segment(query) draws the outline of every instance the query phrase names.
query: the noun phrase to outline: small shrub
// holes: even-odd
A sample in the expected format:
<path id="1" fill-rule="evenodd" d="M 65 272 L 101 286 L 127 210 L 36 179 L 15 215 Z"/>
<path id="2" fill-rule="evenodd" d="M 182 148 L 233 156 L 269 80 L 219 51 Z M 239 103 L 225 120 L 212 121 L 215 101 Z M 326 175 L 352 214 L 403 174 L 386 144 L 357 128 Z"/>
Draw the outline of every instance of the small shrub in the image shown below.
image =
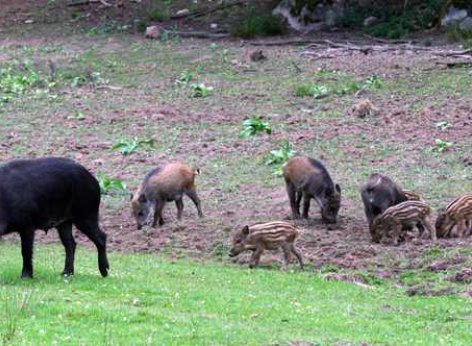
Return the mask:
<path id="1" fill-rule="evenodd" d="M 230 32 L 232 36 L 239 37 L 246 39 L 250 39 L 259 36 L 273 36 L 282 35 L 286 33 L 287 29 L 282 20 L 278 17 L 270 15 L 264 15 L 260 16 L 251 16 L 238 23 L 234 25 L 230 28 Z"/>
<path id="2" fill-rule="evenodd" d="M 298 86 L 295 93 L 297 97 L 305 97 L 309 96 L 313 97 L 317 99 L 323 98 L 330 95 L 332 92 L 329 88 L 323 85 L 316 84 L 313 84 L 309 85 Z"/>
<path id="3" fill-rule="evenodd" d="M 440 139 L 437 139 L 435 140 L 436 146 L 432 148 L 433 151 L 442 152 L 447 150 L 452 147 L 453 147 L 454 143 L 452 142 L 445 141 Z"/>
<path id="4" fill-rule="evenodd" d="M 168 13 L 162 10 L 157 8 L 152 8 L 154 9 L 150 9 L 147 13 L 147 17 L 149 21 L 157 22 L 161 22 L 165 21 L 169 19 L 169 17 Z"/>
<path id="5" fill-rule="evenodd" d="M 264 132 L 269 135 L 273 132 L 272 131 L 270 127 L 268 122 L 265 122 L 258 118 L 251 118 L 244 121 L 243 122 L 243 130 L 240 131 L 239 136 L 239 137 L 243 138 L 247 138 L 261 132 Z"/>
<path id="6" fill-rule="evenodd" d="M 436 128 L 437 126 L 440 130 L 445 131 L 452 127 L 452 124 L 446 121 L 441 121 L 436 124 Z"/>
<path id="7" fill-rule="evenodd" d="M 194 77 L 193 72 L 189 71 L 185 71 L 187 72 L 182 72 L 177 79 L 176 78 L 175 84 L 179 86 L 186 86 L 192 81 Z"/>
<path id="8" fill-rule="evenodd" d="M 124 140 L 119 142 L 115 144 L 110 148 L 113 150 L 118 150 L 122 153 L 123 157 L 131 154 L 140 148 L 146 147 L 151 148 L 155 148 L 155 143 L 154 139 L 142 140 L 140 140 L 136 138 L 132 139 L 134 140 L 128 141 Z"/>
<path id="9" fill-rule="evenodd" d="M 280 149 L 272 150 L 267 156 L 265 160 L 265 164 L 274 166 L 273 174 L 277 176 L 281 176 L 283 172 L 282 170 L 284 165 L 286 164 L 288 160 L 296 154 L 296 152 L 293 148 L 291 144 L 288 140 L 284 140 L 281 145 Z"/>
<path id="10" fill-rule="evenodd" d="M 204 98 L 208 96 L 212 93 L 213 89 L 213 87 L 209 86 L 207 86 L 203 83 L 195 83 L 190 85 L 193 91 L 192 97 L 195 98 Z"/>
<path id="11" fill-rule="evenodd" d="M 125 195 L 126 193 L 126 185 L 121 179 L 117 178 L 110 177 L 100 173 L 98 175 L 98 179 L 101 192 L 101 194 L 106 195 L 116 195 L 114 194 Z"/>

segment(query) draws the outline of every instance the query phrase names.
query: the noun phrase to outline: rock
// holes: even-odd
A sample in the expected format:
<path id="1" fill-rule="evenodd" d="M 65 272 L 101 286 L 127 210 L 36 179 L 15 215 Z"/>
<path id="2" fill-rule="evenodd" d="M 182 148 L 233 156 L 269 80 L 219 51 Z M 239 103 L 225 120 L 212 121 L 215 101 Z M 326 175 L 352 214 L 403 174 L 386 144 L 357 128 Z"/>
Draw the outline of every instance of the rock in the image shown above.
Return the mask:
<path id="1" fill-rule="evenodd" d="M 218 29 L 218 24 L 215 23 L 211 23 L 210 26 L 210 28 L 214 30 Z"/>
<path id="2" fill-rule="evenodd" d="M 251 61 L 256 62 L 260 61 L 267 60 L 267 58 L 264 54 L 262 50 L 259 50 L 252 52 L 250 56 Z"/>
<path id="3" fill-rule="evenodd" d="M 378 109 L 374 106 L 370 100 L 366 99 L 359 102 L 352 108 L 351 113 L 352 115 L 357 117 L 360 118 L 364 118 L 367 116 L 375 115 L 378 113 Z"/>
<path id="4" fill-rule="evenodd" d="M 460 24 L 468 15 L 467 11 L 463 9 L 459 9 L 453 6 L 452 5 L 449 9 L 448 13 L 445 15 L 441 21 L 441 26 L 446 27 Z"/>
<path id="5" fill-rule="evenodd" d="M 363 26 L 365 27 L 369 27 L 378 22 L 378 18 L 374 16 L 369 16 L 371 17 L 367 17 L 363 22 Z"/>
<path id="6" fill-rule="evenodd" d="M 334 0 L 331 5 L 320 3 L 313 9 L 309 8 L 307 5 L 297 11 L 296 5 L 294 0 L 282 0 L 276 8 L 271 12 L 274 15 L 283 17 L 291 28 L 304 34 L 314 31 L 318 31 L 328 29 L 334 27 L 338 22 L 340 18 L 344 15 L 346 6 L 345 0 Z"/>
<path id="7" fill-rule="evenodd" d="M 470 31 L 472 32 L 472 17 L 467 17 L 462 21 L 460 22 L 459 27 L 459 28 L 463 30 Z"/>
<path id="8" fill-rule="evenodd" d="M 160 35 L 161 37 L 162 32 L 161 28 L 157 26 L 150 26 L 146 28 L 145 35 L 146 38 L 155 39 L 159 39 Z"/>
<path id="9" fill-rule="evenodd" d="M 178 16 L 182 16 L 186 15 L 190 13 L 189 9 L 183 9 L 176 12 L 177 17 Z"/>

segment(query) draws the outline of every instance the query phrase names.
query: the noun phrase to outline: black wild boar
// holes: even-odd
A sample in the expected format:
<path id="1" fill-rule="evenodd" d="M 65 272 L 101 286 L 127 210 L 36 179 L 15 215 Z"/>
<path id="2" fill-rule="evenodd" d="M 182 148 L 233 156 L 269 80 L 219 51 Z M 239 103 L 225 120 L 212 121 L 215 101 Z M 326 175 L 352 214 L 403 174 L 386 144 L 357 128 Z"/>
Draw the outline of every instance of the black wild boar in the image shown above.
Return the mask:
<path id="1" fill-rule="evenodd" d="M 380 240 L 375 234 L 375 230 L 373 226 L 373 221 L 375 217 L 383 213 L 388 208 L 392 206 L 406 201 L 407 199 L 401 188 L 389 178 L 383 174 L 373 173 L 368 179 L 366 183 L 361 188 L 361 195 L 365 210 L 366 217 L 368 221 L 370 233 L 372 237 L 372 241 L 377 242 Z"/>
<path id="2" fill-rule="evenodd" d="M 321 162 L 309 157 L 303 156 L 295 156 L 288 161 L 283 170 L 283 173 L 286 184 L 288 195 L 293 216 L 293 219 L 300 219 L 300 203 L 303 196 L 304 201 L 302 217 L 307 219 L 310 206 L 310 199 L 315 199 L 321 209 L 321 214 L 323 222 L 328 223 L 336 223 L 336 219 L 340 208 L 341 198 L 341 190 L 339 184 L 334 184 L 328 172 Z"/>
<path id="3" fill-rule="evenodd" d="M 300 251 L 295 247 L 295 242 L 300 232 L 295 226 L 287 222 L 270 222 L 251 226 L 246 226 L 241 230 L 236 233 L 233 239 L 233 245 L 228 256 L 234 257 L 245 251 L 253 251 L 249 267 L 252 268 L 258 265 L 261 256 L 264 250 L 274 250 L 282 248 L 284 253 L 285 265 L 288 265 L 291 254 L 294 254 L 299 262 L 301 269 L 305 266 Z"/>
<path id="4" fill-rule="evenodd" d="M 93 175 L 82 166 L 69 159 L 50 157 L 37 159 L 12 161 L 0 167 L 0 235 L 18 231 L 21 239 L 23 261 L 22 278 L 33 277 L 33 268 L 32 261 L 34 234 L 37 229 L 47 231 L 52 228 L 56 228 L 66 253 L 64 275 L 72 275 L 74 271 L 74 259 L 76 244 L 72 234 L 72 225 L 74 225 L 96 245 L 98 252 L 98 266 L 102 276 L 107 276 L 109 266 L 106 253 L 106 235 L 100 230 L 98 222 L 99 216 L 100 192 L 99 184 Z"/>
<path id="5" fill-rule="evenodd" d="M 136 220 L 138 229 L 140 229 L 153 218 L 152 227 L 156 227 L 156 222 L 159 221 L 159 225 L 164 225 L 162 214 L 163 209 L 166 202 L 175 201 L 178 213 L 177 216 L 180 221 L 184 207 L 183 202 L 183 194 L 187 195 L 193 202 L 197 209 L 199 217 L 204 217 L 201 208 L 201 203 L 196 191 L 195 182 L 195 176 L 199 174 L 199 170 L 194 171 L 184 164 L 177 162 L 163 165 L 157 167 L 147 174 L 133 197 L 131 202 L 132 212 Z"/>

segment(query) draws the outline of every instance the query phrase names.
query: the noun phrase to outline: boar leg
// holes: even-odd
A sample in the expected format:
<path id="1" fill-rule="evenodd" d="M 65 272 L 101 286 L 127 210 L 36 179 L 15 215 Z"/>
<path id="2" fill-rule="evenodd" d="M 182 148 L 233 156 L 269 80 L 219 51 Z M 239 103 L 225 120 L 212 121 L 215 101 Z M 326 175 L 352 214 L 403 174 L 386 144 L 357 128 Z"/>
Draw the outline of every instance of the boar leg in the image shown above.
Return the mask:
<path id="1" fill-rule="evenodd" d="M 310 206 L 310 199 L 311 199 L 309 195 L 305 193 L 303 195 L 303 212 L 302 217 L 306 219 L 308 219 L 308 214 Z"/>
<path id="2" fill-rule="evenodd" d="M 32 262 L 33 252 L 34 230 L 24 230 L 20 232 L 21 243 L 22 251 L 23 263 L 22 274 L 22 278 L 33 278 L 33 266 Z"/>
<path id="3" fill-rule="evenodd" d="M 290 263 L 291 251 L 290 247 L 288 243 L 286 243 L 282 245 L 282 248 L 284 256 L 284 268 L 287 268 Z"/>
<path id="4" fill-rule="evenodd" d="M 290 244 L 290 248 L 291 252 L 295 255 L 299 263 L 302 270 L 304 269 L 304 264 L 302 256 L 300 251 L 296 248 L 295 244 Z"/>
<path id="5" fill-rule="evenodd" d="M 180 220 L 181 220 L 184 206 L 182 198 L 178 199 L 175 200 L 175 201 L 177 209 L 177 219 Z"/>
<path id="6" fill-rule="evenodd" d="M 64 272 L 63 270 L 62 275 L 69 276 L 74 274 L 74 259 L 76 247 L 76 243 L 73 237 L 72 232 L 72 222 L 68 221 L 67 222 L 60 224 L 57 228 L 61 242 L 65 248 L 66 255 Z"/>
<path id="7" fill-rule="evenodd" d="M 432 241 L 436 241 L 437 239 L 436 231 L 431 222 L 430 217 L 426 216 L 423 221 L 424 226 L 425 226 L 429 233 L 430 237 L 430 238 Z"/>
<path id="8" fill-rule="evenodd" d="M 261 248 L 258 249 L 256 249 L 253 253 L 250 260 L 249 268 L 253 268 L 259 265 L 260 258 L 264 250 Z"/>
<path id="9" fill-rule="evenodd" d="M 105 277 L 108 275 L 109 264 L 107 259 L 106 248 L 106 234 L 101 231 L 98 225 L 98 219 L 79 219 L 74 222 L 75 226 L 91 240 L 95 245 L 97 249 L 98 253 L 98 264 L 99 270 L 102 276 Z"/>
<path id="10" fill-rule="evenodd" d="M 292 216 L 294 220 L 299 219 L 300 219 L 299 204 L 297 204 L 297 200 L 296 195 L 297 193 L 295 187 L 292 183 L 287 183 L 287 191 L 289 199 L 292 212 Z"/>
<path id="11" fill-rule="evenodd" d="M 468 228 L 466 224 L 466 219 L 461 219 L 457 224 L 457 232 L 459 237 L 464 237 L 468 234 L 467 233 Z"/>
<path id="12" fill-rule="evenodd" d="M 424 232 L 425 228 L 426 227 L 424 227 L 422 222 L 418 222 L 417 221 L 416 226 L 419 232 L 419 234 L 418 238 L 421 238 Z M 408 226 L 403 228 L 406 230 L 408 230 L 412 229 Z"/>
<path id="13" fill-rule="evenodd" d="M 161 226 L 165 223 L 164 222 L 162 214 L 165 203 L 165 201 L 157 200 L 155 210 L 153 218 L 152 227 L 155 227 L 158 220 L 159 223 L 159 226 Z"/>
<path id="14" fill-rule="evenodd" d="M 196 206 L 199 217 L 203 219 L 204 215 L 201 209 L 201 202 L 195 190 L 191 190 L 186 192 L 187 196 L 192 200 L 195 205 Z"/>

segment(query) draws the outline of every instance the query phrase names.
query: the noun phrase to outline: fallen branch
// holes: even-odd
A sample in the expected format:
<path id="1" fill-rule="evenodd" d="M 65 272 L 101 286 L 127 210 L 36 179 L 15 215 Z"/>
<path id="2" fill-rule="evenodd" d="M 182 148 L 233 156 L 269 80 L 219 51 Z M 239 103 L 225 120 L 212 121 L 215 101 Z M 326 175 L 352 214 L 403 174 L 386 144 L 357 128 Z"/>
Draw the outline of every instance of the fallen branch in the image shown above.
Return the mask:
<path id="1" fill-rule="evenodd" d="M 214 33 L 204 32 L 195 31 L 191 32 L 171 32 L 171 33 L 183 38 L 194 38 L 213 39 L 221 39 L 230 37 L 231 36 L 227 33 Z"/>
<path id="2" fill-rule="evenodd" d="M 195 12 L 180 14 L 182 15 L 174 15 L 169 18 L 173 20 L 187 19 L 199 17 L 207 15 L 211 13 L 232 7 L 237 6 L 243 5 L 248 1 L 246 0 L 239 0 L 241 1 L 236 1 L 231 3 L 219 5 L 209 9 L 196 11 Z"/>
<path id="3" fill-rule="evenodd" d="M 82 6 L 91 4 L 96 3 L 100 3 L 108 7 L 111 7 L 112 5 L 104 0 L 84 0 L 80 1 L 77 1 L 67 4 L 67 6 Z"/>
<path id="4" fill-rule="evenodd" d="M 439 61 L 435 63 L 438 65 L 444 65 L 449 68 L 467 67 L 471 67 L 472 65 L 472 61 L 465 61 L 449 62 L 445 62 Z"/>

